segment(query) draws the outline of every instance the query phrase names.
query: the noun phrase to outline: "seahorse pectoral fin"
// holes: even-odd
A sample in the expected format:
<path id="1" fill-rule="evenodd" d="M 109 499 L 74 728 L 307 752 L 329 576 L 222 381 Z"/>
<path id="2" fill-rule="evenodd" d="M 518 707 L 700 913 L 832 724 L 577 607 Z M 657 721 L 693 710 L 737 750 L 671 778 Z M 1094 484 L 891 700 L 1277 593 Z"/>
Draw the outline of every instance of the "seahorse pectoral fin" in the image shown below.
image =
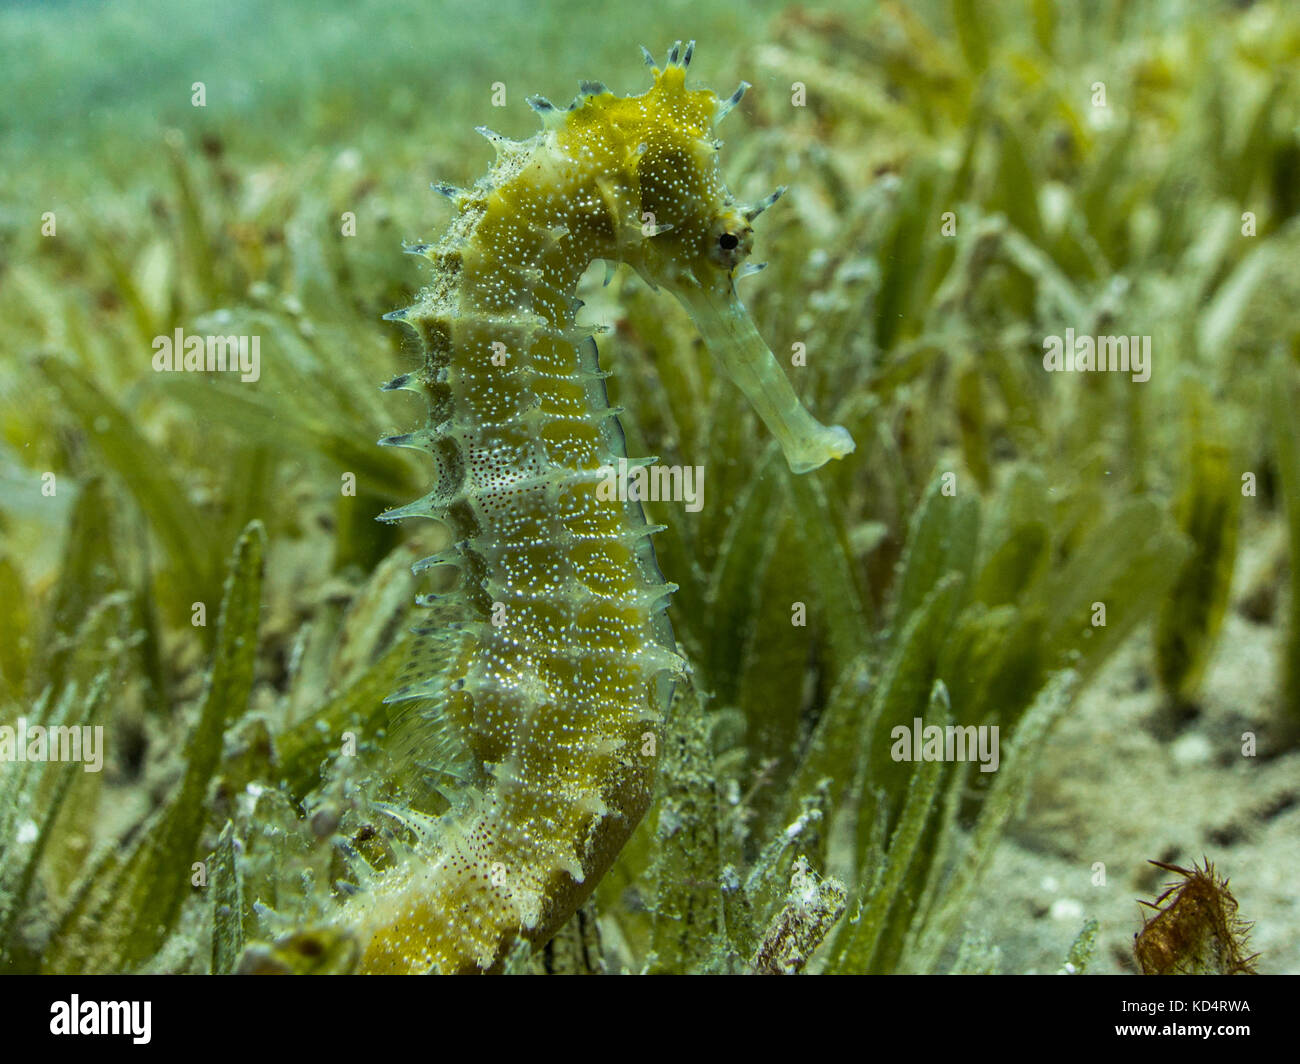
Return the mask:
<path id="1" fill-rule="evenodd" d="M 711 289 L 691 282 L 672 286 L 701 333 L 708 348 L 747 398 L 763 422 L 776 437 L 793 472 L 802 473 L 816 469 L 828 461 L 844 457 L 855 449 L 854 442 L 845 428 L 820 424 L 803 405 L 729 282 L 724 289 Z"/>

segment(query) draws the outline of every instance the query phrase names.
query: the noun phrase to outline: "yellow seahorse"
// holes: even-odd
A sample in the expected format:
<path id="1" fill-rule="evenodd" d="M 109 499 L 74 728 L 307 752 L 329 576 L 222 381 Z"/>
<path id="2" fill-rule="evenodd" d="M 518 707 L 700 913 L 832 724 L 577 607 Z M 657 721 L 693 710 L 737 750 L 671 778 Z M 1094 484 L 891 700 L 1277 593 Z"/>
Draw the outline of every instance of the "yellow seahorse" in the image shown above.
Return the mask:
<path id="1" fill-rule="evenodd" d="M 434 265 L 432 280 L 413 306 L 389 316 L 413 326 L 424 342 L 426 365 L 388 385 L 421 392 L 431 407 L 429 428 L 381 442 L 422 448 L 438 463 L 438 480 L 429 495 L 384 517 L 432 516 L 452 526 L 457 546 L 427 562 L 461 569 L 459 590 L 439 600 L 427 637 L 434 667 L 389 700 L 408 700 L 466 755 L 468 780 L 437 819 L 399 814 L 418 836 L 416 851 L 341 905 L 336 923 L 358 942 L 362 972 L 468 972 L 496 970 L 519 938 L 543 944 L 589 895 L 633 831 L 650 802 L 660 721 L 682 665 L 665 612 L 671 586 L 660 574 L 639 502 L 606 501 L 597 491 L 605 468 L 626 456 L 621 428 L 607 401 L 594 341 L 575 323 L 577 282 L 593 259 L 622 262 L 682 301 L 709 348 L 777 437 L 793 471 L 809 471 L 854 449 L 844 428 L 822 426 L 803 408 L 734 291 L 737 270 L 751 250 L 751 220 L 777 197 L 749 206 L 736 203 L 720 177 L 715 126 L 740 98 L 745 84 L 728 100 L 684 84 L 694 46 L 676 44 L 654 75 L 650 91 L 627 99 L 589 82 L 567 110 L 533 97 L 544 129 L 519 143 L 482 129 L 498 153 L 489 174 L 467 191 L 447 189 L 458 214 L 439 244 L 414 248 Z"/>

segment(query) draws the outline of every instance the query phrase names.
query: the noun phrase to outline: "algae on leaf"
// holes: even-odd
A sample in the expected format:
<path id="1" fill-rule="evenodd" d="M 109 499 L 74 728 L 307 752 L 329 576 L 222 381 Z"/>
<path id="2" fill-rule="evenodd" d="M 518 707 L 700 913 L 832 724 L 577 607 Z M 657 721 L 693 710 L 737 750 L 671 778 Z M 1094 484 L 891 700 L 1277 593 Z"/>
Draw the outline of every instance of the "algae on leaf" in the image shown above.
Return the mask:
<path id="1" fill-rule="evenodd" d="M 225 726 L 245 712 L 255 670 L 266 539 L 262 525 L 253 522 L 237 543 L 222 599 L 211 669 L 196 726 L 183 750 L 184 774 L 169 799 L 153 813 L 125 849 L 109 848 L 90 871 L 58 925 L 43 958 L 44 971 L 68 973 L 137 969 L 158 951 L 173 928 L 193 882 L 198 843 L 208 816 L 207 787 L 220 761 Z"/>
<path id="2" fill-rule="evenodd" d="M 1193 547 L 1161 609 L 1156 630 L 1157 673 L 1168 695 L 1184 701 L 1195 694 L 1225 615 L 1236 556 L 1237 530 L 1242 495 L 1237 463 L 1233 458 L 1229 427 L 1213 427 L 1211 401 L 1200 381 L 1189 378 L 1184 383 L 1187 444 L 1182 469 L 1183 482 L 1176 508 L 1179 523 Z"/>
<path id="3" fill-rule="evenodd" d="M 1290 606 L 1285 625 L 1285 639 L 1283 645 L 1282 696 L 1291 742 L 1300 742 L 1300 390 L 1297 386 L 1294 362 L 1280 354 L 1274 359 L 1271 395 L 1271 407 L 1275 452 L 1288 535 L 1290 562 Z"/>

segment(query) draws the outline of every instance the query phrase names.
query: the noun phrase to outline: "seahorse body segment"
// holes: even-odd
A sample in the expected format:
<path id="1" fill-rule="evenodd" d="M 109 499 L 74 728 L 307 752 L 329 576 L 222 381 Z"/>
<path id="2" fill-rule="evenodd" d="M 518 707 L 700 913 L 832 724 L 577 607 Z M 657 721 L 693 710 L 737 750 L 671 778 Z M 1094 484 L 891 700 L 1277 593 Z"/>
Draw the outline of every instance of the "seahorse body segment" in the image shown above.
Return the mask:
<path id="1" fill-rule="evenodd" d="M 737 205 L 720 180 L 713 126 L 735 101 L 684 86 L 692 48 L 676 46 L 644 95 L 624 98 L 589 82 L 567 110 L 534 98 L 544 129 L 523 143 L 483 131 L 498 153 L 488 175 L 467 191 L 450 190 L 457 216 L 439 244 L 413 249 L 433 263 L 432 279 L 413 306 L 390 315 L 417 330 L 427 356 L 423 369 L 389 383 L 427 397 L 429 427 L 380 442 L 420 448 L 434 457 L 438 478 L 428 495 L 383 517 L 433 517 L 451 526 L 456 546 L 421 565 L 455 565 L 461 573 L 457 590 L 437 602 L 430 635 L 441 665 L 389 699 L 413 701 L 463 743 L 471 777 L 421 837 L 417 855 L 378 875 L 372 886 L 341 906 L 339 919 L 361 942 L 363 972 L 467 972 L 496 970 L 518 938 L 544 943 L 585 899 L 628 839 L 650 802 L 659 725 L 682 667 L 665 611 L 672 586 L 660 574 L 640 503 L 598 498 L 601 469 L 626 456 L 622 430 L 608 400 L 593 340 L 575 322 L 577 280 L 595 258 L 625 263 L 681 300 L 712 350 L 778 438 L 796 472 L 811 469 L 854 448 L 845 430 L 821 426 L 804 410 L 735 294 L 732 274 L 751 249 L 750 221 L 765 205 Z"/>

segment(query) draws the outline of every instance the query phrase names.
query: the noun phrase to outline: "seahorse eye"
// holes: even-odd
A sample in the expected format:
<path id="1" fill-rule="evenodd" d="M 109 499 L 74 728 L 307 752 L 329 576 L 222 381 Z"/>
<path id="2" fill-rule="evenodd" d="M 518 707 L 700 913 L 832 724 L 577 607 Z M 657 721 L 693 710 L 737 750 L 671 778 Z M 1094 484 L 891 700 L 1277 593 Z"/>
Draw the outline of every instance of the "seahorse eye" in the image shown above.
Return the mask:
<path id="1" fill-rule="evenodd" d="M 744 218 L 738 212 L 724 207 L 715 214 L 705 235 L 705 242 L 702 249 L 714 265 L 724 270 L 731 271 L 750 253 L 752 244 L 752 231 Z"/>

